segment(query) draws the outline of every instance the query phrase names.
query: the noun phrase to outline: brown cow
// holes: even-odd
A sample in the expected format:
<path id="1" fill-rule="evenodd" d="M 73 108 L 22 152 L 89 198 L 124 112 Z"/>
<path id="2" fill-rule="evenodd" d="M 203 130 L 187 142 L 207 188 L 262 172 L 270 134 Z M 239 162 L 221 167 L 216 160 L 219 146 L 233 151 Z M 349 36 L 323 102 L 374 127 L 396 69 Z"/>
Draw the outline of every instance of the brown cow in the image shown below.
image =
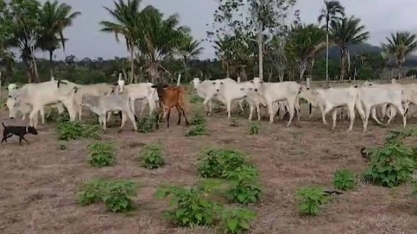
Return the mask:
<path id="1" fill-rule="evenodd" d="M 181 121 L 181 115 L 184 115 L 185 120 L 187 125 L 189 125 L 188 119 L 185 114 L 183 98 L 184 92 L 183 88 L 176 86 L 170 86 L 167 84 L 159 83 L 150 87 L 157 89 L 159 100 L 160 110 L 157 116 L 156 125 L 156 129 L 160 128 L 159 127 L 159 122 L 162 111 L 166 114 L 167 128 L 169 128 L 169 122 L 171 110 L 172 106 L 176 108 L 178 113 L 178 118 L 177 125 L 180 125 Z"/>

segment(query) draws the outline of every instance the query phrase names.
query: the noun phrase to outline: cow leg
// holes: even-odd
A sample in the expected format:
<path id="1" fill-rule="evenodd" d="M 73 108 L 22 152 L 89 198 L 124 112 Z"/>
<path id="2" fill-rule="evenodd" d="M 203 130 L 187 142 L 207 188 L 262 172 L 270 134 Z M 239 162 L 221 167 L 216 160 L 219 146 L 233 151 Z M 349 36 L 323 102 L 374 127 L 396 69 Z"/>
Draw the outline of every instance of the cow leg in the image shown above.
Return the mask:
<path id="1" fill-rule="evenodd" d="M 119 132 L 121 132 L 121 131 L 124 126 L 127 119 L 126 113 L 125 113 L 121 111 L 119 111 L 119 113 L 121 116 L 121 125 L 119 129 Z"/>
<path id="2" fill-rule="evenodd" d="M 327 124 L 327 122 L 325 118 L 326 114 L 330 112 L 333 108 L 333 106 L 328 104 L 327 103 L 323 112 L 322 108 L 324 107 L 321 107 L 322 117 L 323 122 L 326 126 Z"/>
<path id="3" fill-rule="evenodd" d="M 403 107 L 401 102 L 399 103 L 393 104 L 399 112 L 403 119 L 403 128 L 407 127 L 406 126 L 406 118 L 405 111 Z"/>
<path id="4" fill-rule="evenodd" d="M 126 112 L 127 116 L 130 120 L 131 121 L 135 131 L 137 131 L 137 125 L 136 121 L 137 122 L 135 118 L 136 117 L 130 110 Z"/>
<path id="5" fill-rule="evenodd" d="M 106 118 L 105 114 L 101 114 L 99 118 L 103 119 L 102 120 L 103 126 L 103 130 L 106 131 L 107 123 L 106 122 Z"/>
<path id="6" fill-rule="evenodd" d="M 181 123 L 182 112 L 181 112 L 178 103 L 175 107 L 178 113 L 178 118 L 177 125 L 180 125 Z"/>
<path id="7" fill-rule="evenodd" d="M 354 123 L 355 117 L 355 106 L 354 104 L 352 105 L 348 105 L 348 111 L 350 124 L 348 130 L 348 132 L 352 131 Z"/>
<path id="8" fill-rule="evenodd" d="M 40 110 L 41 117 L 42 123 L 43 126 L 45 123 L 45 115 L 44 108 L 43 106 Z"/>
<path id="9" fill-rule="evenodd" d="M 297 122 L 300 121 L 301 113 L 301 109 L 299 101 L 299 96 L 297 96 L 295 104 L 295 109 L 297 116 Z"/>
<path id="10" fill-rule="evenodd" d="M 377 124 L 381 125 L 382 123 L 377 119 L 376 112 L 377 112 L 375 107 L 373 107 L 372 110 L 372 117 L 377 123 Z"/>
<path id="11" fill-rule="evenodd" d="M 391 113 L 388 122 L 387 120 L 387 124 L 391 123 L 392 121 L 395 117 L 397 113 L 397 112 L 396 108 L 398 108 L 397 106 L 395 109 L 395 107 L 391 105 L 390 104 L 389 109 Z M 402 105 L 401 106 L 402 108 Z"/>
<path id="12" fill-rule="evenodd" d="M 249 115 L 248 120 L 251 121 L 252 121 L 253 114 L 255 107 L 253 102 L 248 102 L 249 104 Z"/>
<path id="13" fill-rule="evenodd" d="M 226 103 L 228 117 L 229 120 L 231 117 L 231 105 L 232 101 L 228 100 Z"/>
<path id="14" fill-rule="evenodd" d="M 309 119 L 311 119 L 313 114 L 313 107 L 311 103 L 309 105 Z"/>
<path id="15" fill-rule="evenodd" d="M 333 123 L 332 124 L 332 128 L 331 128 L 333 131 L 336 126 L 337 114 L 337 108 L 334 108 L 332 111 L 332 119 Z"/>
<path id="16" fill-rule="evenodd" d="M 371 111 L 371 107 L 367 106 L 365 106 L 365 113 L 363 125 L 363 132 L 365 133 L 367 131 L 367 127 L 370 113 Z"/>
<path id="17" fill-rule="evenodd" d="M 289 120 L 287 126 L 288 127 L 289 127 L 294 117 L 295 110 L 294 101 L 295 100 L 289 101 L 291 100 L 287 99 L 288 107 L 289 117 L 290 115 Z"/>
<path id="18" fill-rule="evenodd" d="M 239 102 L 239 106 L 242 112 L 244 112 L 243 105 L 243 101 L 245 100 L 240 100 Z"/>
<path id="19" fill-rule="evenodd" d="M 275 119 L 273 119 L 275 114 L 273 108 L 273 102 L 269 100 L 267 100 L 268 112 L 270 116 L 269 115 L 270 119 L 269 121 L 271 125 L 272 123 L 273 125 L 273 120 Z"/>
<path id="20" fill-rule="evenodd" d="M 169 125 L 171 110 L 171 106 L 169 106 L 167 112 L 166 118 L 167 124 L 167 128 L 169 128 L 170 123 Z"/>
<path id="21" fill-rule="evenodd" d="M 212 104 L 211 100 L 209 96 L 206 96 L 206 97 L 203 103 L 204 106 L 207 114 L 208 116 L 212 115 Z M 209 110 L 207 110 L 207 105 L 209 105 Z"/>
<path id="22" fill-rule="evenodd" d="M 180 108 L 185 119 L 187 127 L 189 124 L 189 122 L 187 117 L 186 116 L 184 108 L 181 106 L 180 107 Z"/>
<path id="23" fill-rule="evenodd" d="M 109 122 L 111 118 L 112 112 L 108 112 L 107 115 L 107 121 Z"/>

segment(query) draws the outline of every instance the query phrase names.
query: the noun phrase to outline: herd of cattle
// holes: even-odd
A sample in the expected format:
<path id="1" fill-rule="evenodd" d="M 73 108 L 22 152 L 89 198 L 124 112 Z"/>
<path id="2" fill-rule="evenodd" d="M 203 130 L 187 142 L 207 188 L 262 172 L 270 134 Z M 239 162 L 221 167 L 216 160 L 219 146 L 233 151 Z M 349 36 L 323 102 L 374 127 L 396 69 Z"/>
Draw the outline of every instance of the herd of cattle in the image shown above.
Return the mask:
<path id="1" fill-rule="evenodd" d="M 382 118 L 389 117 L 389 124 L 398 112 L 402 116 L 404 128 L 406 125 L 406 115 L 410 104 L 417 104 L 417 84 L 377 84 L 366 82 L 360 86 L 352 84 L 348 87 L 332 88 L 325 89 L 321 88 L 313 89 L 305 85 L 290 81 L 273 83 L 264 81 L 257 77 L 250 81 L 242 82 L 228 78 L 213 80 L 202 80 L 195 78 L 190 82 L 194 87 L 195 92 L 204 99 L 203 103 L 208 115 L 212 114 L 212 100 L 217 99 L 226 105 L 228 115 L 230 119 L 232 103 L 238 101 L 241 109 L 244 101 L 248 102 L 250 111 L 249 120 L 252 120 L 255 107 L 260 121 L 260 106 L 267 107 L 270 123 L 273 123 L 274 117 L 279 110 L 285 110 L 289 115 L 288 127 L 296 114 L 300 118 L 300 97 L 310 104 L 310 119 L 312 114 L 312 108 L 317 108 L 321 111 L 323 124 L 327 124 L 325 117 L 327 113 L 331 112 L 333 122 L 332 129 L 336 127 L 337 111 L 346 109 L 350 120 L 348 131 L 352 130 L 355 118 L 355 108 L 363 122 L 363 132 L 367 131 L 368 121 L 370 114 L 377 123 L 382 124 L 377 115 Z M 138 83 L 126 85 L 120 74 L 116 84 L 99 83 L 101 84 L 80 85 L 66 80 L 55 80 L 52 75 L 50 81 L 33 84 L 26 84 L 19 88 L 16 84 L 9 84 L 7 105 L 10 118 L 15 118 L 17 113 L 21 112 L 25 120 L 25 115 L 29 113 L 29 125 L 37 128 L 40 113 L 43 125 L 45 121 L 44 106 L 55 106 L 59 113 L 63 113 L 65 105 L 70 117 L 70 121 L 81 120 L 82 116 L 82 107 L 85 106 L 99 116 L 99 121 L 105 130 L 112 113 L 119 113 L 122 119 L 121 130 L 128 117 L 137 131 L 136 121 L 135 101 L 139 101 L 141 105 L 140 116 L 148 105 L 151 115 L 159 105 L 161 111 L 167 119 L 168 128 L 171 108 L 175 107 L 178 112 L 178 125 L 183 114 L 187 125 L 188 121 L 185 113 L 183 99 L 184 90 L 180 85 L 180 80 L 176 86 L 171 86 L 166 84 Z M 156 121 L 158 127 L 160 115 Z"/>

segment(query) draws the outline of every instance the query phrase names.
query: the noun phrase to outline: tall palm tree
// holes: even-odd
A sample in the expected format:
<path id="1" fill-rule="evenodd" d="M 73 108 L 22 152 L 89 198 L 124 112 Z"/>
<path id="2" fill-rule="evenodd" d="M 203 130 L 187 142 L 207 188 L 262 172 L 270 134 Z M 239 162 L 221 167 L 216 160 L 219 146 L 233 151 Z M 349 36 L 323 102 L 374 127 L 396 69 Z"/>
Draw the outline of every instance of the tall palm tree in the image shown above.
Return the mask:
<path id="1" fill-rule="evenodd" d="M 330 25 L 334 22 L 341 20 L 342 19 L 340 18 L 345 16 L 344 10 L 345 10 L 343 6 L 341 5 L 339 1 L 335 0 L 329 1 L 324 0 L 324 5 L 318 18 L 318 22 L 321 23 L 322 21 L 326 22 L 324 26 L 326 31 L 326 78 L 327 84 L 329 81 L 329 73 L 328 69 L 329 61 L 329 31 Z"/>
<path id="2" fill-rule="evenodd" d="M 183 42 L 178 49 L 177 52 L 181 57 L 185 71 L 185 80 L 187 80 L 188 76 L 188 64 L 189 60 L 195 58 L 201 54 L 203 50 L 203 49 L 200 44 L 202 43 L 196 40 L 195 40 L 190 36 L 186 36 Z"/>
<path id="3" fill-rule="evenodd" d="M 358 44 L 363 42 L 369 38 L 369 32 L 365 31 L 365 26 L 360 24 L 360 19 L 351 16 L 350 18 L 345 17 L 340 21 L 335 21 L 331 23 L 330 31 L 330 35 L 331 39 L 339 48 L 340 53 L 341 69 L 341 73 L 340 77 L 343 81 L 346 70 L 346 57 L 348 60 L 348 71 L 350 68 L 350 55 L 348 45 Z M 349 76 L 349 80 L 351 79 Z"/>
<path id="4" fill-rule="evenodd" d="M 402 66 L 405 61 L 406 57 L 412 53 L 413 52 L 417 50 L 417 44 L 416 35 L 409 32 L 403 31 L 405 32 L 396 32 L 395 34 L 391 33 L 391 38 L 386 38 L 388 42 L 388 43 L 383 45 L 387 50 L 388 53 L 394 57 L 399 71 L 399 75 L 401 75 L 402 70 Z"/>
<path id="5" fill-rule="evenodd" d="M 326 35 L 324 31 L 320 28 L 313 24 L 308 25 L 297 25 L 292 27 L 289 36 L 287 44 L 289 50 L 291 50 L 296 56 L 297 61 L 299 68 L 299 79 L 302 80 L 304 74 L 307 69 L 311 70 L 314 65 L 315 57 L 318 53 L 322 52 L 326 47 L 327 43 L 325 41 Z"/>
<path id="6" fill-rule="evenodd" d="M 231 44 L 230 42 L 231 40 L 229 35 L 226 35 L 222 37 L 224 38 L 220 38 L 214 42 L 215 55 L 217 56 L 219 60 L 221 60 L 223 70 L 226 70 L 226 77 L 230 77 L 231 64 L 232 62 Z"/>
<path id="7" fill-rule="evenodd" d="M 71 26 L 75 18 L 82 14 L 78 11 L 72 12 L 72 7 L 64 3 L 59 4 L 56 0 L 52 2 L 49 1 L 45 2 L 40 11 L 40 15 L 39 19 L 40 27 L 39 37 L 37 42 L 37 46 L 43 50 L 49 52 L 49 59 L 52 64 L 53 59 L 53 55 L 54 51 L 60 47 L 65 51 L 65 42 L 68 40 L 64 38 L 63 33 L 64 29 Z"/>
<path id="8" fill-rule="evenodd" d="M 138 38 L 137 33 L 142 29 L 138 27 L 139 17 L 140 12 L 139 7 L 142 0 L 127 0 L 127 3 L 123 0 L 118 0 L 118 2 L 114 1 L 115 9 L 104 7 L 110 15 L 114 18 L 115 22 L 107 21 L 101 21 L 100 24 L 102 27 L 101 31 L 104 32 L 114 33 L 117 42 L 119 42 L 119 35 L 121 35 L 125 38 L 127 50 L 130 52 L 130 69 L 134 72 L 134 64 L 135 44 Z M 130 82 L 133 82 L 134 78 L 134 73 L 132 72 L 130 74 Z"/>
<path id="9" fill-rule="evenodd" d="M 163 18 L 163 14 L 157 9 L 152 6 L 146 6 L 140 13 L 138 24 L 141 29 L 135 42 L 144 57 L 148 74 L 152 77 L 152 82 L 161 81 L 159 70 L 162 66 L 160 62 L 162 60 L 167 56 L 171 55 L 184 44 L 184 40 L 189 34 L 190 28 L 179 26 L 179 18 L 177 14 L 172 15 L 165 19 Z"/>

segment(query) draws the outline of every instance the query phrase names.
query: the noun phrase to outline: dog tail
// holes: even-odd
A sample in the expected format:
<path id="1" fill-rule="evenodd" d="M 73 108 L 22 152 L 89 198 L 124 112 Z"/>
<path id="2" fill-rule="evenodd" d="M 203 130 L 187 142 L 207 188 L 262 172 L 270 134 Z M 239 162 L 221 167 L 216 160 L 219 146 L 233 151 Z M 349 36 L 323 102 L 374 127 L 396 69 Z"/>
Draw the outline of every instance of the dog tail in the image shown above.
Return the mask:
<path id="1" fill-rule="evenodd" d="M 3 127 L 6 128 L 5 124 L 2 122 Z"/>

